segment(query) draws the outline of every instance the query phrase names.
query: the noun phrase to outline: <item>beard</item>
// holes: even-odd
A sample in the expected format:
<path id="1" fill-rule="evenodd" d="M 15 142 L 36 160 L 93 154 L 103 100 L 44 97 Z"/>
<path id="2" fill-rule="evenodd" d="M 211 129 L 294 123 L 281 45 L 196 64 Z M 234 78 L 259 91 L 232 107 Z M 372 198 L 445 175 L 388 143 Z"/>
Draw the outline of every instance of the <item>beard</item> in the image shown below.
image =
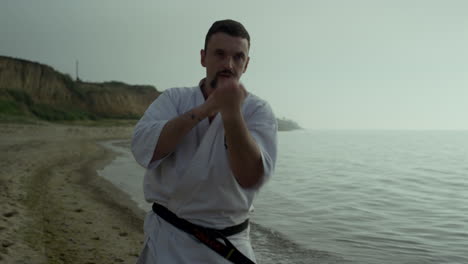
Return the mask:
<path id="1" fill-rule="evenodd" d="M 210 83 L 211 88 L 215 89 L 217 87 L 219 76 L 223 74 L 224 75 L 230 75 L 230 77 L 234 77 L 235 75 L 235 73 L 229 70 L 222 70 L 224 71 L 217 72 L 217 73 L 214 78 Z"/>
<path id="2" fill-rule="evenodd" d="M 218 79 L 218 75 L 215 76 L 215 77 L 210 83 L 211 88 L 215 89 L 217 85 Z"/>

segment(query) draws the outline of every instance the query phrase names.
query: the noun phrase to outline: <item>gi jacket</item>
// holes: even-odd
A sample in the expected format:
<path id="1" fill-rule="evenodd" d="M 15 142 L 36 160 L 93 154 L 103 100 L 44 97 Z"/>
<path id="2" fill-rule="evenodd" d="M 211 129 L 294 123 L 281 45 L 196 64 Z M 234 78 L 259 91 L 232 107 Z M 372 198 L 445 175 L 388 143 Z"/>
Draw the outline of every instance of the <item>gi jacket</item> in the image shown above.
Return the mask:
<path id="1" fill-rule="evenodd" d="M 267 102 L 250 93 L 245 99 L 242 106 L 242 113 L 248 129 L 261 152 L 264 169 L 264 174 L 260 183 L 253 188 L 245 189 L 238 184 L 229 166 L 228 155 L 225 143 L 223 122 L 219 113 L 210 124 L 207 118 L 199 122 L 183 139 L 177 146 L 174 152 L 159 160 L 150 162 L 161 132 L 165 124 L 170 120 L 191 110 L 205 102 L 200 86 L 189 88 L 174 88 L 166 90 L 152 103 L 136 126 L 132 141 L 132 152 L 137 162 L 147 169 L 144 180 L 144 191 L 145 199 L 149 202 L 156 202 L 166 207 L 178 216 L 196 224 L 213 228 L 223 228 L 241 223 L 247 218 L 255 196 L 259 188 L 273 173 L 275 165 L 277 152 L 277 123 L 271 108 Z"/>

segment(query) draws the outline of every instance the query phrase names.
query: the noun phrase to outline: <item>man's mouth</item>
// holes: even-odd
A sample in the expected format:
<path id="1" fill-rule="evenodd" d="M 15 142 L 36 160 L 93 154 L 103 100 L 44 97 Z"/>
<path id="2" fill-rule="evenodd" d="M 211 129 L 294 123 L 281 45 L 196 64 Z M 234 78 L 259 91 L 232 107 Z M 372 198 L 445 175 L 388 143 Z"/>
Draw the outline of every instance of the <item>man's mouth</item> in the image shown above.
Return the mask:
<path id="1" fill-rule="evenodd" d="M 222 72 L 218 72 L 215 77 L 211 82 L 210 85 L 212 88 L 216 88 L 218 80 L 218 78 L 229 78 L 234 77 L 234 73 L 233 73 L 229 71 L 220 71 Z"/>
<path id="2" fill-rule="evenodd" d="M 233 74 L 229 73 L 221 73 L 217 75 L 220 77 L 229 78 L 233 76 Z"/>
<path id="3" fill-rule="evenodd" d="M 217 76 L 226 78 L 233 77 L 234 75 L 233 73 L 229 72 L 221 72 L 217 74 Z"/>

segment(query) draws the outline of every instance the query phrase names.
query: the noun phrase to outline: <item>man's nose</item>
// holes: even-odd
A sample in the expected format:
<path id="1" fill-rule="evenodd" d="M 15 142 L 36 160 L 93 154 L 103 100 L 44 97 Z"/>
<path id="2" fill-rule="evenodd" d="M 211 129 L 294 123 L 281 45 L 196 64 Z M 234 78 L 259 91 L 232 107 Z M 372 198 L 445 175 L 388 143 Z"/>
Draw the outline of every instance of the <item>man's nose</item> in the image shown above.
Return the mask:
<path id="1" fill-rule="evenodd" d="M 231 56 L 227 56 L 225 60 L 224 61 L 224 67 L 227 69 L 232 70 L 233 68 L 233 58 Z"/>

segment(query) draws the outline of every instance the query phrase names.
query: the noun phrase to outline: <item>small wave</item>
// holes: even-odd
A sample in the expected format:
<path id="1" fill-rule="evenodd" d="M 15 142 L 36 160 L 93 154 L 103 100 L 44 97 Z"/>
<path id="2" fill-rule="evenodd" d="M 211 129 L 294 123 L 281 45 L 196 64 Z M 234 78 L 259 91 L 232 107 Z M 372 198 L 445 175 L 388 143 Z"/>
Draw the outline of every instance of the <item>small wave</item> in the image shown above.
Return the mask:
<path id="1" fill-rule="evenodd" d="M 436 169 L 430 168 L 421 167 L 417 167 L 413 170 L 419 171 L 431 173 L 437 174 L 448 175 L 452 175 L 463 176 L 463 175 L 457 172 L 445 170 Z"/>
<path id="2" fill-rule="evenodd" d="M 332 263 L 337 264 L 350 263 L 352 262 L 346 260 L 337 254 L 330 252 L 308 249 L 290 240 L 280 233 L 256 223 L 251 222 L 251 234 L 252 244 L 256 253 L 257 259 L 259 263 L 296 264 L 318 263 L 325 264 Z"/>

